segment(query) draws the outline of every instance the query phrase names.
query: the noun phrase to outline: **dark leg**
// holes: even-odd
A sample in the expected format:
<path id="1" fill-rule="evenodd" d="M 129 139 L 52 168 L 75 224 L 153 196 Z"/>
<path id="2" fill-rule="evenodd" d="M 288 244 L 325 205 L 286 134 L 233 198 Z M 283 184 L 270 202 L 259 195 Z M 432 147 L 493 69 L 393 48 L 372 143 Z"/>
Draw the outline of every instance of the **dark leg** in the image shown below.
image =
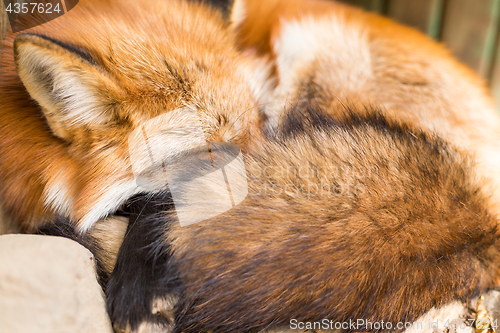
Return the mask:
<path id="1" fill-rule="evenodd" d="M 181 290 L 175 267 L 169 262 L 170 254 L 170 247 L 165 241 L 165 234 L 168 230 L 168 225 L 165 216 L 165 212 L 173 207 L 171 196 L 167 193 L 151 194 L 142 195 L 131 199 L 129 206 L 130 216 L 128 228 L 123 242 L 120 248 L 115 268 L 108 282 L 106 290 L 108 312 L 116 330 L 125 330 L 129 332 L 170 332 L 173 327 L 174 308 Z"/>

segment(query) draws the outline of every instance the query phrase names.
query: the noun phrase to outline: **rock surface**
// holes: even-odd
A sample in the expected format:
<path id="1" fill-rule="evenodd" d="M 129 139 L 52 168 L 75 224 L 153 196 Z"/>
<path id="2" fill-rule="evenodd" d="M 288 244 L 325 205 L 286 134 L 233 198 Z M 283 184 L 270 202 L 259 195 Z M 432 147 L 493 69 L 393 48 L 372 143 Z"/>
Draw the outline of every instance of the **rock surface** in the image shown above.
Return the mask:
<path id="1" fill-rule="evenodd" d="M 93 256 L 88 250 L 71 240 L 59 237 L 28 235 L 2 235 L 0 239 L 0 332 L 17 333 L 79 333 L 112 333 L 112 328 L 105 309 L 105 303 L 102 291 L 96 279 Z"/>

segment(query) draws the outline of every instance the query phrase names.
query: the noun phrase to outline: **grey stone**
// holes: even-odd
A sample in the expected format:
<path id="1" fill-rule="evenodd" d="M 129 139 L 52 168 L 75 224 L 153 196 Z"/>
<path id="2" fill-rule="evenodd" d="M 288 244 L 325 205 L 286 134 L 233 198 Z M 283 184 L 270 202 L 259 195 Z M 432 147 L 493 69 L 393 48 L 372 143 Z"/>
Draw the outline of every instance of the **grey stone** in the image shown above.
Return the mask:
<path id="1" fill-rule="evenodd" d="M 97 281 L 92 253 L 74 241 L 59 237 L 28 235 L 2 235 L 0 239 L 0 332 L 11 333 L 89 333 L 112 333 L 111 324 L 106 312 L 103 293 Z"/>

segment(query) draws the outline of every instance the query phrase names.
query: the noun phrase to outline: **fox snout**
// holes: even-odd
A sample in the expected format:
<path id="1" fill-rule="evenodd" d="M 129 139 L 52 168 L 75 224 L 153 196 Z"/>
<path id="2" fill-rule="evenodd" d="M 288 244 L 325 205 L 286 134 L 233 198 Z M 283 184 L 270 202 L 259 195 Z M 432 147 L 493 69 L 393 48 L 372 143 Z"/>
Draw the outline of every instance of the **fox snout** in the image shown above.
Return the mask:
<path id="1" fill-rule="evenodd" d="M 157 191 L 163 189 L 167 186 L 174 199 L 177 217 L 182 225 L 192 224 L 215 216 L 230 209 L 241 202 L 247 195 L 247 183 L 244 163 L 240 148 L 236 145 L 228 142 L 212 142 L 208 140 L 196 111 L 188 109 L 182 109 L 173 111 L 148 121 L 135 129 L 129 136 L 128 143 L 131 164 L 138 187 L 143 191 Z M 184 125 L 178 126 L 179 122 Z"/>

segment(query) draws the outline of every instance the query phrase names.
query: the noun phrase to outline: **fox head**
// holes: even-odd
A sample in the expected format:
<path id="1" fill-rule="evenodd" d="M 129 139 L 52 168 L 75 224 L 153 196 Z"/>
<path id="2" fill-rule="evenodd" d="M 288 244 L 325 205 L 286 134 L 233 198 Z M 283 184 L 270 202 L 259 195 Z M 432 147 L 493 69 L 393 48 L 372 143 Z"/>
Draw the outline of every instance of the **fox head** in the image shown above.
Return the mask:
<path id="1" fill-rule="evenodd" d="M 35 219 L 50 218 L 54 213 L 70 216 L 83 231 L 100 218 L 109 214 L 140 189 L 134 181 L 128 155 L 127 138 L 141 124 L 170 111 L 182 109 L 170 121 L 183 124 L 194 116 L 199 122 L 206 140 L 233 142 L 245 150 L 259 134 L 259 116 L 252 90 L 252 81 L 246 60 L 239 55 L 232 42 L 232 35 L 221 14 L 202 4 L 174 1 L 143 3 L 122 2 L 116 3 L 85 1 L 65 16 L 22 34 L 8 36 L 2 58 L 0 97 L 3 113 L 9 115 L 2 118 L 2 163 L 3 198 L 8 211 L 29 230 L 35 227 Z M 190 142 L 190 132 L 177 143 L 181 146 Z M 133 20 L 137 14 L 145 19 Z"/>

